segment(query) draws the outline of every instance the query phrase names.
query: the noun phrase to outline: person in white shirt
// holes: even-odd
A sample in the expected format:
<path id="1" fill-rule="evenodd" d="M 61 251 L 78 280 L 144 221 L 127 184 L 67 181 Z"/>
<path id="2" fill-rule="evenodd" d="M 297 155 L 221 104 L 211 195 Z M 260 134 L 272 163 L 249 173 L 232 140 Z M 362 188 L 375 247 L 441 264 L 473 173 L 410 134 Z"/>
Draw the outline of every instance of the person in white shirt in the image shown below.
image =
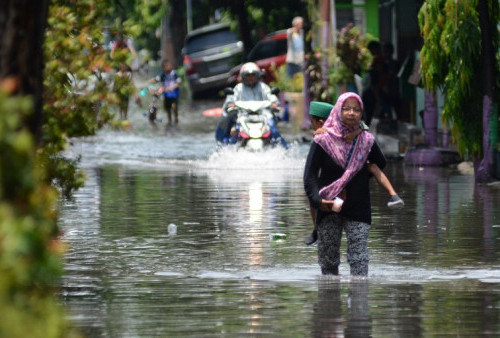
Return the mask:
<path id="1" fill-rule="evenodd" d="M 295 17 L 292 21 L 292 27 L 287 30 L 287 53 L 286 57 L 287 75 L 291 78 L 297 73 L 302 72 L 302 69 L 304 61 L 304 50 L 303 25 L 303 17 Z"/>

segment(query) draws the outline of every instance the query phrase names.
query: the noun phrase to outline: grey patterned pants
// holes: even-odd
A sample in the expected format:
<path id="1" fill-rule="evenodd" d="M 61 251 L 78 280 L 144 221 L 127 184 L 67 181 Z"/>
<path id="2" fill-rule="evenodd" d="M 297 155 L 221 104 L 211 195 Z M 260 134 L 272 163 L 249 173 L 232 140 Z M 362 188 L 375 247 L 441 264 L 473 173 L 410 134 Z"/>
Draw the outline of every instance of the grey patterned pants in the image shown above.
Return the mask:
<path id="1" fill-rule="evenodd" d="M 368 270 L 369 255 L 367 245 L 370 225 L 367 223 L 352 221 L 336 213 L 328 213 L 320 222 L 317 226 L 318 234 L 318 262 L 321 268 L 322 274 L 332 274 L 337 275 L 340 262 L 340 250 L 342 235 L 342 231 L 345 230 L 347 241 L 347 260 L 350 266 L 350 274 L 360 276 L 368 276 Z"/>

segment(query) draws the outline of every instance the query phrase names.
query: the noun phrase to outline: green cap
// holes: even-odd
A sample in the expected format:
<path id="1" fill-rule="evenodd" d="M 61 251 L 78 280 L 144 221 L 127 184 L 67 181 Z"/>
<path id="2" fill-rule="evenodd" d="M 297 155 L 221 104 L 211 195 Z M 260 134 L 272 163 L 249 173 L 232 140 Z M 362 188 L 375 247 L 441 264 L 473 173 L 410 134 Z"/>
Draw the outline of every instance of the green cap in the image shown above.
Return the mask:
<path id="1" fill-rule="evenodd" d="M 328 103 L 316 101 L 311 101 L 310 103 L 310 107 L 309 114 L 320 118 L 327 119 L 330 114 L 330 113 L 334 106 Z"/>

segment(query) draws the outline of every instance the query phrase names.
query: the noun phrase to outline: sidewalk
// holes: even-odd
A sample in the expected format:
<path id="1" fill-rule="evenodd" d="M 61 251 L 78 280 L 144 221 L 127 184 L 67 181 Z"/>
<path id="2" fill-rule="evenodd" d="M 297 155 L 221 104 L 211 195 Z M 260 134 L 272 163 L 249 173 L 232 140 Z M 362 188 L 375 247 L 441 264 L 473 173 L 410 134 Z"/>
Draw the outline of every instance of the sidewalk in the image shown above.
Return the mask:
<path id="1" fill-rule="evenodd" d="M 408 148 L 412 147 L 418 144 L 424 143 L 424 134 L 422 128 L 418 127 L 413 124 L 393 121 L 382 122 L 375 118 L 370 125 L 370 131 L 375 137 L 377 143 L 385 155 L 390 158 L 402 158 Z"/>
<path id="2" fill-rule="evenodd" d="M 458 164 L 462 160 L 455 147 L 449 144 L 450 137 L 448 133 L 442 130 L 438 130 L 438 146 L 435 147 L 426 145 L 425 140 L 425 134 L 423 128 L 417 126 L 409 123 L 393 121 L 386 121 L 382 122 L 374 118 L 369 130 L 374 134 L 377 142 L 386 156 L 389 158 L 404 158 L 405 163 L 410 165 L 425 166 L 444 166 Z"/>

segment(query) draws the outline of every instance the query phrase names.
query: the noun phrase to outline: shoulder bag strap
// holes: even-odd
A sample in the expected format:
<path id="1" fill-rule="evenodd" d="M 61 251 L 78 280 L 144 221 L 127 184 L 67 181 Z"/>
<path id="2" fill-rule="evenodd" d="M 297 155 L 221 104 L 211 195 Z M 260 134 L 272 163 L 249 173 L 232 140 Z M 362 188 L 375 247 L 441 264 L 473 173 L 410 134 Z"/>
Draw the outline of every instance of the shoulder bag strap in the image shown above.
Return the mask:
<path id="1" fill-rule="evenodd" d="M 357 148 L 359 141 L 359 133 L 355 138 L 352 145 L 348 156 L 348 161 L 347 159 L 346 165 L 344 169 L 347 170 L 347 169 L 352 161 L 352 157 L 354 153 L 356 148 Z"/>

